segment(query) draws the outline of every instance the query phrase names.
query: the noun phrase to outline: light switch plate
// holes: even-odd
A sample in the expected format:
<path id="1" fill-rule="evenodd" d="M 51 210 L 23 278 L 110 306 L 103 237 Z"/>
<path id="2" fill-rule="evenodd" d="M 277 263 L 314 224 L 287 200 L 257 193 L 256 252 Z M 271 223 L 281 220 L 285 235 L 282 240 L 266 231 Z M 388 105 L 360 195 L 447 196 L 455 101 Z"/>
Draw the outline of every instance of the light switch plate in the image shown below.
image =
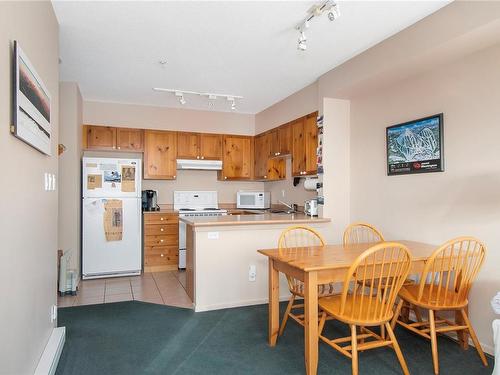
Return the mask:
<path id="1" fill-rule="evenodd" d="M 208 232 L 208 236 L 207 234 L 208 239 L 219 239 L 219 232 Z"/>

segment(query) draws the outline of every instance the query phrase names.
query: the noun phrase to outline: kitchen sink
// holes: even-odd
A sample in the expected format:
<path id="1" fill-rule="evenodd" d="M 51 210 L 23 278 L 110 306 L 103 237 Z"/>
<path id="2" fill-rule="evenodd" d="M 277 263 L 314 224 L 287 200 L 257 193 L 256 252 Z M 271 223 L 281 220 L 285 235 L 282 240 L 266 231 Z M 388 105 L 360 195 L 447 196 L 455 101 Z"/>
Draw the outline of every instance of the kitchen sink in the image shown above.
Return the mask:
<path id="1" fill-rule="evenodd" d="M 272 209 L 268 212 L 275 214 L 290 214 L 297 213 L 293 210 L 289 210 L 277 209 Z"/>

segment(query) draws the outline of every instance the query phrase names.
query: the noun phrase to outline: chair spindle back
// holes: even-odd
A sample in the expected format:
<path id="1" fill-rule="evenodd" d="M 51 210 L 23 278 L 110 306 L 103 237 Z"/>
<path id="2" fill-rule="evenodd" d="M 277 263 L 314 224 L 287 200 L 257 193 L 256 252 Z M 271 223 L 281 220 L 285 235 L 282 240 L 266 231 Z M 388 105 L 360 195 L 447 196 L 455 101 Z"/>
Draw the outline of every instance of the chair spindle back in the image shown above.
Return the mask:
<path id="1" fill-rule="evenodd" d="M 359 223 L 354 223 L 348 226 L 344 232 L 343 237 L 343 244 L 346 245 L 351 244 L 366 243 L 383 242 L 384 238 L 380 231 L 373 226 L 367 223 L 357 222 Z"/>
<path id="2" fill-rule="evenodd" d="M 312 228 L 305 226 L 293 226 L 284 230 L 281 235 L 278 242 L 278 249 L 281 254 L 286 254 L 287 251 L 292 248 L 303 247 L 306 252 L 309 247 L 320 246 L 324 246 L 325 242 L 321 235 Z M 303 283 L 299 280 L 287 275 L 287 280 L 291 291 L 296 291 L 301 292 L 301 288 L 303 288 Z"/>
<path id="3" fill-rule="evenodd" d="M 438 306 L 452 306 L 461 305 L 465 303 L 472 285 L 484 261 L 486 250 L 484 244 L 475 238 L 471 237 L 460 237 L 452 240 L 445 243 L 434 252 L 428 260 L 422 272 L 420 282 L 417 299 L 421 302 L 429 305 Z"/>
<path id="4" fill-rule="evenodd" d="M 340 313 L 349 315 L 351 319 L 366 323 L 374 323 L 386 320 L 391 316 L 394 303 L 399 291 L 403 284 L 411 268 L 411 255 L 409 249 L 402 244 L 394 242 L 384 242 L 371 247 L 360 255 L 354 262 L 347 273 L 342 293 Z M 354 291 L 350 290 L 352 285 L 357 285 L 361 287 Z M 369 293 L 364 293 L 365 289 L 369 289 Z"/>

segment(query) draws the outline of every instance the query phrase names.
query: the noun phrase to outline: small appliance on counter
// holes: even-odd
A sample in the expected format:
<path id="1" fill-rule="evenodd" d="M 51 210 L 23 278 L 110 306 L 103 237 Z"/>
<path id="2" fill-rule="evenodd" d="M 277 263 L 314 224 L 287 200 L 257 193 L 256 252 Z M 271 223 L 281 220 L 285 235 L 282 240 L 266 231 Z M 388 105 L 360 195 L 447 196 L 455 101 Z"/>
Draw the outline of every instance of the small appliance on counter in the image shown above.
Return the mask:
<path id="1" fill-rule="evenodd" d="M 309 216 L 313 217 L 317 217 L 318 215 L 318 203 L 317 199 L 313 199 L 309 200 L 306 200 L 304 203 L 304 213 Z"/>
<path id="2" fill-rule="evenodd" d="M 142 210 L 145 211 L 159 211 L 159 207 L 157 203 L 157 191 L 153 190 L 143 190 L 142 193 Z"/>
<path id="3" fill-rule="evenodd" d="M 270 192 L 254 191 L 237 191 L 237 209 L 269 209 L 271 206 L 271 201 Z"/>

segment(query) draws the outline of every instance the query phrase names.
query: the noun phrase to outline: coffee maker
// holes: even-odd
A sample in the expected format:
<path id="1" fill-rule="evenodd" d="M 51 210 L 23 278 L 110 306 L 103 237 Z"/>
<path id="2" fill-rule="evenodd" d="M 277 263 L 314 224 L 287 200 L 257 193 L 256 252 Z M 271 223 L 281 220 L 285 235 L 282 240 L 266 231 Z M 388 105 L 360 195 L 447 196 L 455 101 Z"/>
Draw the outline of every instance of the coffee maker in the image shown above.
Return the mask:
<path id="1" fill-rule="evenodd" d="M 157 191 L 153 190 L 143 190 L 142 193 L 142 210 L 145 211 L 159 211 L 159 207 L 157 203 Z"/>

